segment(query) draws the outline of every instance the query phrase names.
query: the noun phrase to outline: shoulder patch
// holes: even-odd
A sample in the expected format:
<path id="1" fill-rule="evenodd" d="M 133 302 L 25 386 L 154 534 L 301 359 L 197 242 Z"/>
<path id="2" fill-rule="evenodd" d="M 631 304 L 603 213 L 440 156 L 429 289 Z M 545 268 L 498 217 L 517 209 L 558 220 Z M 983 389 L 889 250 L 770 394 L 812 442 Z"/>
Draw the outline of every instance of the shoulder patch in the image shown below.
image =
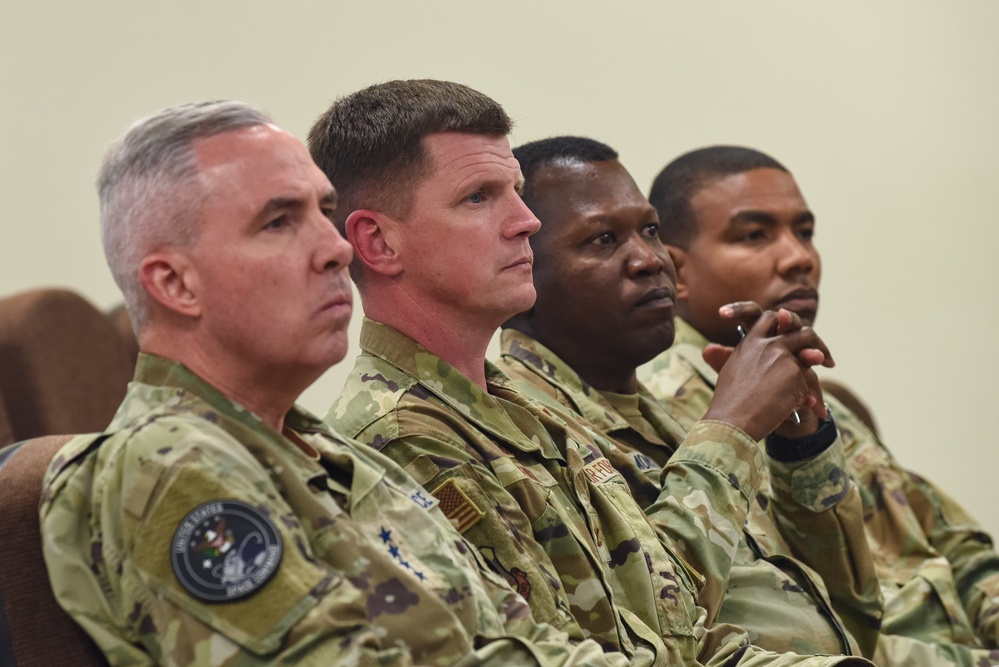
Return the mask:
<path id="1" fill-rule="evenodd" d="M 591 462 L 584 467 L 584 472 L 593 484 L 601 484 L 618 475 L 617 471 L 613 466 L 606 458 L 600 457 Z"/>
<path id="2" fill-rule="evenodd" d="M 637 468 L 644 471 L 657 469 L 661 467 L 650 457 L 638 451 L 634 451 L 629 454 Z"/>
<path id="3" fill-rule="evenodd" d="M 281 537 L 272 521 L 259 509 L 238 500 L 226 499 L 201 504 L 185 516 L 175 532 L 172 542 L 172 564 L 175 575 L 185 590 L 197 599 L 207 602 L 229 602 L 248 597 L 262 588 L 278 570 L 283 554 L 283 545 Z"/>
<path id="4" fill-rule="evenodd" d="M 446 516 L 460 533 L 465 532 L 486 515 L 465 492 L 456 485 L 454 479 L 449 479 L 433 491 L 433 495 L 440 501 L 440 508 Z"/>

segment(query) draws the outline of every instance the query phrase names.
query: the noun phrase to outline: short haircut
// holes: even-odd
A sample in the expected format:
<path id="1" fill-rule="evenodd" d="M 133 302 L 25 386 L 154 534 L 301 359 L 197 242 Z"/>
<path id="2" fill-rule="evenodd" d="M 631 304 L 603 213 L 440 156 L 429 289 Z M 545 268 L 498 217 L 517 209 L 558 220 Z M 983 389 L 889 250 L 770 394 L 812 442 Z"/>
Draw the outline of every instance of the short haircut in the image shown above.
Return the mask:
<path id="1" fill-rule="evenodd" d="M 618 159 L 618 153 L 611 147 L 589 138 L 574 136 L 560 136 L 526 143 L 513 150 L 514 157 L 518 160 L 525 182 L 521 195 L 530 209 L 533 199 L 533 177 L 540 168 L 559 161 L 600 162 Z"/>
<path id="2" fill-rule="evenodd" d="M 353 211 L 361 209 L 377 210 L 400 219 L 409 213 L 416 187 L 433 169 L 423 139 L 429 135 L 445 132 L 456 132 L 492 136 L 507 136 L 512 128 L 512 121 L 500 105 L 489 97 L 462 84 L 436 80 L 398 80 L 374 85 L 336 100 L 329 109 L 318 117 L 308 135 L 308 146 L 314 160 L 336 189 L 339 198 L 333 219 L 339 231 L 346 236 L 344 228 L 346 219 Z M 356 258 L 351 267 L 351 275 L 359 285 L 360 265 Z"/>
<path id="3" fill-rule="evenodd" d="M 760 168 L 768 168 L 790 173 L 783 165 L 771 157 L 759 151 L 744 147 L 723 145 L 698 149 L 680 156 L 668 164 L 654 180 L 649 196 L 649 201 L 657 211 L 660 222 L 660 236 L 665 243 L 686 249 L 698 233 L 697 223 L 691 205 L 692 198 L 711 181 L 733 175 Z"/>
<path id="4" fill-rule="evenodd" d="M 139 273 L 142 261 L 151 252 L 166 245 L 189 246 L 195 242 L 199 234 L 198 216 L 207 193 L 193 148 L 195 140 L 248 127 L 272 123 L 268 115 L 244 103 L 233 101 L 210 101 L 171 107 L 138 121 L 110 146 L 100 169 L 97 181 L 100 203 L 101 236 L 107 262 L 124 298 L 134 329 L 138 334 L 148 323 L 150 314 L 148 296 L 142 286 Z"/>

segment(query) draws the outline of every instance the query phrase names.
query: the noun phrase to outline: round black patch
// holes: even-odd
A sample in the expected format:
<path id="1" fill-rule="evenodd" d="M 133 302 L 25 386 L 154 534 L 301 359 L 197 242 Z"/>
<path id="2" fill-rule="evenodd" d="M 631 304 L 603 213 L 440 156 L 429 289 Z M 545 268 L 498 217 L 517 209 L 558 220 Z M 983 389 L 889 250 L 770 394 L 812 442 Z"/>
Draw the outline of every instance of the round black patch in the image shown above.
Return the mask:
<path id="1" fill-rule="evenodd" d="M 174 573 L 185 590 L 195 597 L 206 602 L 228 602 L 248 597 L 263 587 L 278 569 L 283 555 L 283 542 L 275 526 L 263 512 L 241 501 L 229 499 L 205 503 L 192 510 L 179 525 L 172 540 L 172 561 Z"/>

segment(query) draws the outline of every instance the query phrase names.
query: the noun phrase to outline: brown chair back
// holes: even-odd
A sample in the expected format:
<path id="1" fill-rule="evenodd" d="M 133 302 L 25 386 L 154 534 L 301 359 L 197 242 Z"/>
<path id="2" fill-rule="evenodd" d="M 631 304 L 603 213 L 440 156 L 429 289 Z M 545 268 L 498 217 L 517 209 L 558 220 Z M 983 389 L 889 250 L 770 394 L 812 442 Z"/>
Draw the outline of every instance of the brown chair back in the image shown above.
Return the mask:
<path id="1" fill-rule="evenodd" d="M 14 437 L 13 426 L 9 417 L 6 412 L 5 402 L 2 395 L 0 395 L 0 448 L 8 444 L 16 442 L 16 438 Z"/>
<path id="2" fill-rule="evenodd" d="M 22 667 L 61 665 L 105 667 L 108 663 L 92 640 L 57 603 L 53 594 L 42 553 L 41 533 L 38 512 L 43 478 L 49 463 L 55 454 L 72 436 L 46 436 L 20 443 L 0 451 L 0 533 L 3 543 L 0 553 L 0 665 Z"/>
<path id="3" fill-rule="evenodd" d="M 9 423 L 7 441 L 0 439 L 0 444 L 49 434 L 100 431 L 107 425 L 123 398 L 135 367 L 135 353 L 112 319 L 76 293 L 62 289 L 39 289 L 0 300 L 0 398 Z"/>

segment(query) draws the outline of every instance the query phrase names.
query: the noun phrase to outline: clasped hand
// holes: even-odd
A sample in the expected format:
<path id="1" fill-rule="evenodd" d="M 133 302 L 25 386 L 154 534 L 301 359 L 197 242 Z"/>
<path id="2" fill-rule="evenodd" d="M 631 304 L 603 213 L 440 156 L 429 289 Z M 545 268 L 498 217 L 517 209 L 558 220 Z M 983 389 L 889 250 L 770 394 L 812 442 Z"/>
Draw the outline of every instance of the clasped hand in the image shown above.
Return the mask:
<path id="1" fill-rule="evenodd" d="M 788 438 L 805 436 L 815 432 L 827 414 L 818 378 L 812 367 L 818 365 L 833 367 L 835 363 L 826 345 L 810 326 L 805 326 L 798 315 L 788 310 L 765 311 L 756 303 L 747 301 L 728 304 L 718 310 L 722 317 L 743 323 L 748 330 L 743 340 L 734 347 L 711 343 L 703 350 L 703 359 L 719 373 L 713 401 L 704 418 L 724 421 L 740 428 L 758 441 L 773 431 Z M 796 424 L 788 419 L 794 410 L 798 411 L 802 423 Z"/>

